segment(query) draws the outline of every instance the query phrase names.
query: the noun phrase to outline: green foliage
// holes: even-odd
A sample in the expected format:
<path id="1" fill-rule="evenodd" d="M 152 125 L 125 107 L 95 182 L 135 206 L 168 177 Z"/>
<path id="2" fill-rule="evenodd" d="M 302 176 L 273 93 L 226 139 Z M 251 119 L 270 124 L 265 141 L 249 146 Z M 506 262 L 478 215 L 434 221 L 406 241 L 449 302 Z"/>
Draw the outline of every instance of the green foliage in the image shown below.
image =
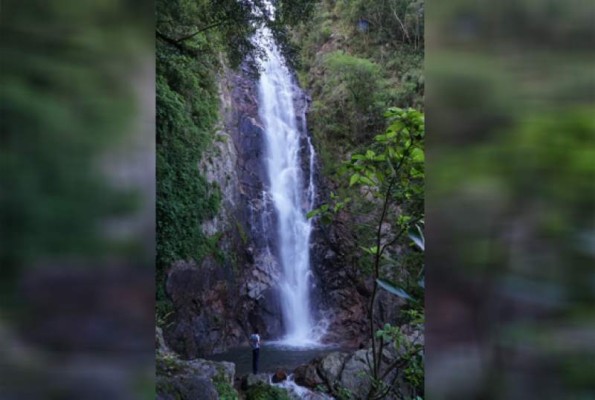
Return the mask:
<path id="1" fill-rule="evenodd" d="M 289 41 L 287 27 L 308 18 L 313 3 L 309 0 L 276 1 L 275 17 L 271 19 L 270 10 L 262 0 L 245 1 L 227 0 L 212 1 L 208 0 L 159 0 L 156 7 L 157 19 L 157 39 L 187 54 L 204 56 L 204 45 L 214 47 L 226 54 L 228 63 L 234 68 L 238 67 L 248 56 L 264 52 L 251 40 L 259 25 L 266 25 L 271 31 L 277 42 L 280 49 L 286 56 L 290 64 L 295 61 L 295 49 Z"/>
<path id="2" fill-rule="evenodd" d="M 369 228 L 366 235 L 371 241 L 370 246 L 359 246 L 365 253 L 380 260 L 387 246 L 399 242 L 408 245 L 403 234 L 407 233 L 415 245 L 423 250 L 423 234 L 420 224 L 423 220 L 425 160 L 424 149 L 425 124 L 423 114 L 413 109 L 390 108 L 385 114 L 390 124 L 384 134 L 376 136 L 371 146 L 365 152 L 353 154 L 341 169 L 350 187 L 357 187 L 364 191 L 369 198 L 376 199 L 370 202 L 382 218 L 382 222 L 389 219 L 398 230 L 383 238 L 384 245 L 380 245 L 380 238 L 375 236 L 378 232 L 375 225 Z M 356 214 L 361 204 L 354 204 L 351 198 L 343 198 L 331 192 L 330 198 L 331 202 L 311 211 L 307 216 L 323 218 L 323 222 L 330 222 L 334 213 L 346 209 Z M 417 277 L 422 272 L 419 264 L 414 270 Z M 390 212 L 391 207 L 398 206 L 400 212 L 396 213 Z M 382 210 L 378 210 L 378 201 L 382 206 Z"/>
<path id="3" fill-rule="evenodd" d="M 398 358 L 397 362 L 393 366 L 397 374 L 401 374 L 414 392 L 414 397 L 424 393 L 424 351 L 423 344 L 415 341 L 406 336 L 401 328 L 386 323 L 383 328 L 376 331 L 376 338 L 382 339 L 383 343 L 389 343 L 393 346 Z M 408 313 L 409 325 L 419 332 L 423 327 L 425 320 L 423 314 L 418 311 L 414 311 L 410 310 Z M 389 388 L 382 382 L 378 381 L 376 384 L 379 393 L 385 393 L 393 389 Z"/>
<path id="4" fill-rule="evenodd" d="M 342 386 L 339 386 L 335 393 L 335 397 L 339 400 L 353 400 L 353 393 L 348 389 Z"/>
<path id="5" fill-rule="evenodd" d="M 399 287 L 385 280 L 381 279 L 377 279 L 376 281 L 379 286 L 390 293 L 397 296 L 407 300 L 413 300 L 413 299 L 406 291 Z"/>
<path id="6" fill-rule="evenodd" d="M 385 343 L 393 342 L 398 348 L 405 347 L 407 351 L 400 358 L 399 369 L 396 363 L 388 368 L 404 375 L 406 380 L 417 389 L 423 384 L 423 366 L 420 353 L 422 346 L 410 344 L 399 328 L 388 325 L 377 331 L 374 316 L 374 302 L 378 290 L 382 289 L 407 301 L 410 308 L 409 315 L 411 322 L 423 319 L 423 261 L 419 253 L 425 249 L 423 230 L 425 158 L 424 151 L 425 124 L 423 113 L 413 109 L 389 108 L 385 114 L 389 123 L 385 132 L 377 136 L 365 151 L 353 154 L 343 166 L 344 184 L 363 192 L 366 200 L 360 200 L 357 204 L 334 194 L 330 195 L 332 203 L 324 204 L 311 212 L 308 216 L 330 219 L 340 210 L 346 209 L 353 214 L 364 215 L 362 204 L 368 203 L 371 208 L 365 215 L 371 216 L 372 224 L 363 224 L 358 233 L 361 242 L 360 249 L 363 253 L 358 262 L 363 271 L 372 275 L 374 282 L 370 313 L 370 330 L 373 358 L 369 375 L 374 383 L 370 397 L 380 399 L 392 389 L 384 381 L 385 374 L 381 374 L 382 350 Z M 395 260 L 385 254 L 387 249 L 399 255 L 399 260 Z M 392 283 L 402 276 L 406 277 L 404 284 Z M 385 230 L 381 229 L 388 222 L 393 229 Z M 367 258 L 372 266 L 368 272 Z M 408 265 L 403 260 L 411 261 Z"/>
<path id="7" fill-rule="evenodd" d="M 351 100 L 356 108 L 363 111 L 370 107 L 374 102 L 374 94 L 378 88 L 378 84 L 380 69 L 374 62 L 347 54 L 341 51 L 338 51 L 325 55 L 325 65 L 331 73 L 332 77 L 329 83 L 337 85 L 343 85 L 351 97 Z"/>
<path id="8" fill-rule="evenodd" d="M 234 388 L 227 380 L 223 374 L 218 374 L 213 378 L 213 382 L 217 391 L 220 400 L 239 400 L 238 392 Z"/>
<path id="9" fill-rule="evenodd" d="M 158 353 L 156 359 L 156 371 L 157 375 L 168 376 L 172 376 L 184 372 L 184 365 L 180 361 L 178 357 L 173 353 Z"/>
<path id="10" fill-rule="evenodd" d="M 209 249 L 209 243 L 200 230 L 200 223 L 214 216 L 218 209 L 220 194 L 217 187 L 211 185 L 199 174 L 198 163 L 202 151 L 210 142 L 209 135 L 217 116 L 218 98 L 211 71 L 202 68 L 188 57 L 158 46 L 160 64 L 158 68 L 157 89 L 157 219 L 158 223 L 157 258 L 159 265 L 168 265 L 175 260 L 184 259 L 192 259 L 199 260 Z"/>
<path id="11" fill-rule="evenodd" d="M 368 133 L 381 129 L 382 123 L 382 108 L 378 96 L 381 80 L 380 67 L 367 59 L 357 57 L 338 51 L 326 55 L 323 64 L 324 76 L 314 83 L 313 92 L 325 101 L 315 103 L 312 109 L 312 129 L 324 131 L 326 136 L 330 141 L 339 139 L 352 145 L 361 141 L 369 139 Z"/>
<path id="12" fill-rule="evenodd" d="M 400 39 L 399 26 L 391 9 L 397 9 L 399 13 L 413 12 L 416 8 L 423 13 L 423 3 L 410 1 L 374 1 L 321 1 L 316 4 L 312 19 L 304 22 L 294 31 L 293 40 L 301 46 L 301 70 L 299 74 L 302 85 L 310 89 L 313 100 L 308 118 L 309 127 L 313 133 L 318 154 L 322 162 L 323 174 L 335 184 L 339 184 L 340 178 L 337 173 L 339 168 L 337 155 L 345 155 L 357 150 L 376 133 L 384 129 L 382 111 L 393 104 L 403 108 L 412 107 L 423 109 L 424 80 L 423 71 L 423 47 L 420 39 L 417 47 Z M 370 31 L 366 33 L 358 32 L 356 23 L 359 18 L 368 18 L 372 23 Z M 381 19 L 377 21 L 364 14 L 369 12 Z M 398 18 L 404 20 L 404 14 L 398 14 Z M 384 17 L 384 11 L 391 13 Z"/>
<path id="13" fill-rule="evenodd" d="M 217 214 L 220 201 L 220 192 L 218 187 L 208 183 L 200 173 L 198 166 L 202 153 L 212 143 L 214 126 L 217 121 L 219 101 L 215 74 L 220 66 L 218 41 L 208 41 L 218 31 L 212 31 L 194 36 L 178 45 L 159 39 L 156 46 L 157 67 L 156 101 L 157 105 L 157 202 L 156 206 L 157 220 L 157 296 L 156 310 L 158 323 L 166 324 L 172 308 L 163 288 L 166 270 L 175 260 L 194 260 L 198 262 L 206 255 L 215 252 L 216 238 L 207 237 L 201 230 L 201 223 Z M 207 2 L 190 2 L 180 0 L 171 2 L 158 2 L 158 32 L 169 37 L 186 34 L 195 26 L 197 13 L 206 12 Z M 202 52 L 203 57 L 198 61 L 190 50 Z M 176 25 L 171 21 L 180 21 Z"/>
<path id="14" fill-rule="evenodd" d="M 246 393 L 246 400 L 290 400 L 288 393 L 284 390 L 273 386 L 262 384 L 257 384 L 257 385 L 250 387 Z"/>
<path id="15" fill-rule="evenodd" d="M 350 161 L 345 164 L 343 170 L 349 177 L 349 186 L 356 185 L 365 189 L 368 194 L 387 203 L 399 205 L 401 212 L 395 216 L 395 223 L 405 232 L 423 217 L 423 186 L 425 165 L 424 146 L 424 133 L 425 127 L 423 113 L 413 109 L 390 108 L 385 115 L 389 121 L 389 125 L 385 133 L 375 137 L 372 145 L 363 153 L 352 155 Z"/>
<path id="16" fill-rule="evenodd" d="M 410 44 L 416 46 L 423 46 L 424 28 L 424 0 L 339 0 L 336 6 L 341 14 L 350 22 L 353 30 L 357 29 L 357 24 L 361 19 L 369 22 L 369 28 L 366 33 L 370 35 L 376 40 L 389 43 L 394 42 Z"/>

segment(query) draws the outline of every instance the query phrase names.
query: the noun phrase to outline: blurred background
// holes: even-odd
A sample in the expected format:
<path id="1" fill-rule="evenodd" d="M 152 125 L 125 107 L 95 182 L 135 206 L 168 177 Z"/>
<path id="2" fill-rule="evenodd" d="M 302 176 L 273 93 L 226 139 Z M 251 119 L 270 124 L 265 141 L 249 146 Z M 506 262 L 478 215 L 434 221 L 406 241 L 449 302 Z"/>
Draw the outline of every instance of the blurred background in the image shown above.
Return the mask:
<path id="1" fill-rule="evenodd" d="M 155 139 L 153 3 L 145 0 L 117 0 L 9 1 L 3 1 L 0 10 L 0 143 L 0 271 L 0 399 L 72 398 L 83 399 L 154 398 L 154 267 Z"/>
<path id="2" fill-rule="evenodd" d="M 595 51 L 595 3 L 591 1 L 513 0 L 457 0 L 426 2 L 426 83 L 427 153 L 426 214 L 427 256 L 426 394 L 428 399 L 595 399 Z"/>

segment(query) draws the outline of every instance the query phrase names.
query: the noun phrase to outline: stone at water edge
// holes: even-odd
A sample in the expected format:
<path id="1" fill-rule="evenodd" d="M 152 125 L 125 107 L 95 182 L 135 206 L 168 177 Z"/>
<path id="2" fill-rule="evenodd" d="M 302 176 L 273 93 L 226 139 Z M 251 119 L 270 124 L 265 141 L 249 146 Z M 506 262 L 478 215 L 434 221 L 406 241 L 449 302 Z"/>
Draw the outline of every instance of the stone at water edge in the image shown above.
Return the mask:
<path id="1" fill-rule="evenodd" d="M 245 390 L 253 386 L 259 385 L 260 384 L 269 385 L 270 383 L 269 374 L 265 373 L 260 373 L 258 374 L 249 374 L 243 378 L 242 383 L 242 389 Z"/>
<path id="2" fill-rule="evenodd" d="M 321 376 L 327 383 L 329 387 L 333 387 L 336 381 L 339 377 L 342 371 L 346 361 L 349 357 L 349 353 L 337 352 L 332 352 L 324 357 L 321 361 L 320 365 L 318 370 Z"/>
<path id="3" fill-rule="evenodd" d="M 275 373 L 272 377 L 272 382 L 274 383 L 278 383 L 286 380 L 287 378 L 287 374 L 284 370 L 280 369 L 277 369 Z"/>
<path id="4" fill-rule="evenodd" d="M 367 359 L 372 359 L 371 349 L 362 349 L 353 353 L 350 358 L 346 361 L 340 376 L 339 382 L 341 386 L 347 389 L 357 398 L 365 398 L 371 387 L 371 382 L 369 377 L 365 373 L 368 369 Z"/>
<path id="5" fill-rule="evenodd" d="M 156 383 L 156 398 L 159 400 L 169 400 L 173 399 L 186 400 L 202 399 L 203 400 L 218 400 L 219 396 L 216 389 L 211 380 L 203 377 L 182 375 L 183 376 L 165 377 L 158 376 Z"/>
<path id="6" fill-rule="evenodd" d="M 294 371 L 294 380 L 296 384 L 313 389 L 320 385 L 324 383 L 323 379 L 319 376 L 317 369 L 317 365 L 320 360 L 315 360 L 314 364 L 310 364 L 304 365 L 297 367 Z"/>

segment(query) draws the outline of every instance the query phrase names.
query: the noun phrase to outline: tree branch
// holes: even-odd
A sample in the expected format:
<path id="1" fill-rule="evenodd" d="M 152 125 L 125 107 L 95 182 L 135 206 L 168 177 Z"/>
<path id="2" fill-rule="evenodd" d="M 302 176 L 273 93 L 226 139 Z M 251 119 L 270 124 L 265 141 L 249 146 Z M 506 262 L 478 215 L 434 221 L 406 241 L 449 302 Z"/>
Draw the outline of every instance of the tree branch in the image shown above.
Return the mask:
<path id="1" fill-rule="evenodd" d="M 221 20 L 219 21 L 214 23 L 196 31 L 195 32 L 174 40 L 177 43 L 187 40 L 203 32 L 222 25 L 230 21 L 228 20 Z"/>
<path id="2" fill-rule="evenodd" d="M 198 54 L 198 50 L 191 49 L 187 47 L 176 41 L 176 40 L 165 35 L 158 30 L 156 30 L 156 36 L 163 41 L 175 47 L 181 51 L 182 52 L 194 55 Z"/>

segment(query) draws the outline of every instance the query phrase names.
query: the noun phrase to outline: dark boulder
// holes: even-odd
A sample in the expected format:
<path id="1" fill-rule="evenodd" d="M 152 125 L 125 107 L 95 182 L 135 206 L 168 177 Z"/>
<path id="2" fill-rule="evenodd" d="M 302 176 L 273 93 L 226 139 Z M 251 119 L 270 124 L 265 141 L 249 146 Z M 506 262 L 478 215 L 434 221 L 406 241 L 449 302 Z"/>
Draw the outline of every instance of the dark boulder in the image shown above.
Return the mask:
<path id="1" fill-rule="evenodd" d="M 317 367 L 320 360 L 316 360 L 311 363 L 297 367 L 294 371 L 294 380 L 298 385 L 307 387 L 313 389 L 320 385 L 324 383 L 324 381 L 317 371 Z"/>
<path id="2" fill-rule="evenodd" d="M 157 399 L 170 400 L 193 400 L 197 399 L 206 400 L 218 400 L 219 396 L 214 384 L 209 379 L 195 376 L 177 376 L 175 377 L 157 377 L 156 385 Z"/>
<path id="3" fill-rule="evenodd" d="M 277 369 L 275 373 L 273 374 L 272 378 L 272 382 L 274 383 L 278 383 L 286 380 L 287 378 L 287 374 L 284 370 L 280 369 Z"/>

